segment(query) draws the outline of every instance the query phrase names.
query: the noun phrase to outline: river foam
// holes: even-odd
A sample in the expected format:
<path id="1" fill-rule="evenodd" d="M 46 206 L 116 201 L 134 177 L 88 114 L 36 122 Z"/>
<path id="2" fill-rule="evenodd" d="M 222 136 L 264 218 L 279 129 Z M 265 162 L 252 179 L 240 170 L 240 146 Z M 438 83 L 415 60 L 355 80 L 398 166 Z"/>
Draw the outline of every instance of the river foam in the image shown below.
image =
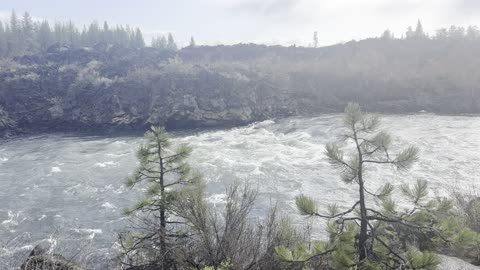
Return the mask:
<path id="1" fill-rule="evenodd" d="M 129 173 L 133 171 L 137 163 L 135 152 L 142 141 L 141 137 L 79 137 L 56 135 L 46 135 L 12 140 L 2 143 L 0 162 L 0 239 L 11 240 L 25 233 L 29 235 L 23 246 L 33 245 L 42 241 L 54 241 L 51 237 L 57 230 L 55 241 L 70 245 L 80 240 L 89 241 L 90 250 L 97 250 L 103 254 L 115 254 L 112 245 L 116 240 L 118 232 L 126 227 L 126 219 L 118 209 L 132 206 L 140 195 L 142 188 L 127 189 L 124 184 Z M 330 166 L 323 153 L 325 143 L 338 140 L 341 130 L 341 118 L 338 114 L 318 117 L 285 119 L 259 122 L 245 127 L 189 133 L 173 134 L 174 143 L 189 143 L 194 150 L 190 159 L 192 166 L 203 175 L 207 186 L 207 198 L 212 204 L 220 205 L 225 202 L 225 190 L 234 183 L 248 182 L 260 191 L 253 214 L 261 216 L 274 204 L 278 204 L 279 209 L 291 216 L 295 224 L 302 224 L 305 219 L 297 214 L 294 202 L 295 195 L 304 194 L 314 197 L 319 206 L 319 211 L 326 210 L 328 203 L 336 203 L 341 207 L 347 207 L 355 201 L 355 187 L 341 182 L 336 171 Z M 397 186 L 406 183 L 413 183 L 418 179 L 426 179 L 437 194 L 447 194 L 453 190 L 469 192 L 475 184 L 480 182 L 480 172 L 477 167 L 480 162 L 480 139 L 480 117 L 452 116 L 421 115 L 385 116 L 383 128 L 392 132 L 399 148 L 412 144 L 418 146 L 421 151 L 419 162 L 408 172 L 396 172 L 387 167 L 371 167 L 367 177 L 367 184 L 373 191 L 387 181 Z M 314 225 L 321 231 L 322 223 L 317 221 Z"/>

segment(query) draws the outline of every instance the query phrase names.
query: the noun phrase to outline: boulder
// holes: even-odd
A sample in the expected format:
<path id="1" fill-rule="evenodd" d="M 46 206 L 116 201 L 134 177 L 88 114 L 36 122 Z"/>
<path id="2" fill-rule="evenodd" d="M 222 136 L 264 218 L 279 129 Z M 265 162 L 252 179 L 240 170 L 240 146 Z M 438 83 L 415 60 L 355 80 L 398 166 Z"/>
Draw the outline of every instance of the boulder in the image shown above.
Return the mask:
<path id="1" fill-rule="evenodd" d="M 58 254 L 48 254 L 48 251 L 43 247 L 38 245 L 33 248 L 28 257 L 25 261 L 21 266 L 20 270 L 84 270 L 75 263 Z"/>

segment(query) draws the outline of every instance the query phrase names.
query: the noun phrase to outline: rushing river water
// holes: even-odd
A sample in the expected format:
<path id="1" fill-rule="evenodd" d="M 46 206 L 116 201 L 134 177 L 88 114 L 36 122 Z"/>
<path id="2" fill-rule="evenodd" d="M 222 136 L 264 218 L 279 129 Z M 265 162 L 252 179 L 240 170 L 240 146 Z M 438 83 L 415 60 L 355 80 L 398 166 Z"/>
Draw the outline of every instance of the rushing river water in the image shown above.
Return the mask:
<path id="1" fill-rule="evenodd" d="M 140 191 L 128 189 L 123 185 L 127 176 L 136 166 L 135 151 L 142 141 L 142 137 L 80 137 L 65 135 L 46 135 L 24 138 L 20 138 L 0 143 L 0 263 L 12 265 L 11 258 L 22 258 L 36 243 L 47 242 L 58 251 L 68 255 L 77 255 L 77 259 L 90 262 L 90 266 L 95 269 L 102 269 L 106 266 L 105 258 L 114 257 L 116 236 L 125 226 L 126 220 L 122 215 L 122 209 L 132 205 Z M 355 201 L 355 187 L 343 183 L 323 155 L 325 143 L 336 140 L 341 131 L 341 115 L 330 115 L 312 118 L 292 118 L 275 121 L 266 121 L 238 128 L 182 134 L 174 134 L 174 141 L 189 143 L 194 149 L 191 159 L 193 167 L 202 173 L 207 184 L 208 198 L 212 203 L 221 203 L 224 198 L 225 189 L 234 182 L 248 181 L 260 190 L 254 214 L 260 217 L 274 202 L 297 223 L 303 222 L 303 218 L 297 215 L 294 206 L 294 197 L 302 193 L 314 197 L 322 210 L 330 203 L 335 202 L 346 207 Z M 413 183 L 419 178 L 428 180 L 432 189 L 439 194 L 447 194 L 453 190 L 469 191 L 475 186 L 480 187 L 480 117 L 453 116 L 422 115 L 384 116 L 382 129 L 391 131 L 399 148 L 412 143 L 421 149 L 420 161 L 408 172 L 396 172 L 386 167 L 373 166 L 368 173 L 368 186 L 373 190 L 386 181 L 399 185 L 403 183 Z"/>

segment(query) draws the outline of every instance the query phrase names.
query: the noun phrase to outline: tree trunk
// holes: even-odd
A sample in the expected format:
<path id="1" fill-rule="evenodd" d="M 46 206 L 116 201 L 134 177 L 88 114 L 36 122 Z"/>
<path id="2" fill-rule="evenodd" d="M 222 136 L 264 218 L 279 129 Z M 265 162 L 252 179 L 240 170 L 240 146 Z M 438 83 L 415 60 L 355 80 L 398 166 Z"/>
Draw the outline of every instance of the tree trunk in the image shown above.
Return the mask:
<path id="1" fill-rule="evenodd" d="M 360 227 L 360 231 L 358 245 L 358 249 L 359 261 L 360 261 L 364 260 L 367 256 L 367 247 L 366 245 L 368 237 L 367 231 L 368 225 L 367 215 L 365 203 L 364 188 L 364 184 L 363 182 L 361 170 L 359 170 L 359 184 L 360 204 L 361 222 Z"/>
<path id="2" fill-rule="evenodd" d="M 368 236 L 367 232 L 368 226 L 367 214 L 365 202 L 364 184 L 363 177 L 362 172 L 363 174 L 363 153 L 359 144 L 355 127 L 353 127 L 354 133 L 354 139 L 358 153 L 358 170 L 357 174 L 359 187 L 360 214 L 361 221 L 360 228 L 360 232 L 358 240 L 358 250 L 359 262 L 363 261 L 367 256 L 367 244 Z"/>
<path id="3" fill-rule="evenodd" d="M 163 160 L 161 154 L 161 145 L 159 142 L 158 145 L 159 168 L 160 176 L 159 174 L 160 186 L 160 193 L 162 202 L 160 206 L 160 230 L 159 234 L 160 238 L 160 255 L 162 256 L 161 261 L 161 269 L 167 269 L 166 264 L 167 259 L 166 234 L 166 214 L 165 207 L 163 203 L 164 196 L 165 191 L 164 172 L 164 167 Z"/>

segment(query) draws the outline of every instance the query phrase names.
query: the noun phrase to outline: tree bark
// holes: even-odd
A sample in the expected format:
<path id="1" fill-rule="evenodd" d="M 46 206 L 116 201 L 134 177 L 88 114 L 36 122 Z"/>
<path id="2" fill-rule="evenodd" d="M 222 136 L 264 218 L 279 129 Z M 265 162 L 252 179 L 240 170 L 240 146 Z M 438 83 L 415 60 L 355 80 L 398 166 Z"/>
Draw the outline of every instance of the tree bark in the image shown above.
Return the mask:
<path id="1" fill-rule="evenodd" d="M 363 172 L 363 153 L 359 144 L 357 134 L 355 127 L 353 127 L 354 135 L 354 139 L 356 146 L 358 154 L 358 170 L 357 175 L 359 187 L 360 214 L 361 221 L 360 228 L 360 232 L 358 240 L 358 250 L 359 262 L 362 262 L 367 256 L 367 244 L 368 236 L 367 232 L 368 226 L 367 212 L 366 208 L 365 199 L 364 184 L 362 172 Z"/>
<path id="2" fill-rule="evenodd" d="M 160 238 L 160 253 L 162 257 L 161 262 L 161 269 L 166 269 L 166 265 L 165 263 L 167 259 L 166 256 L 166 214 L 165 207 L 163 203 L 164 195 L 165 191 L 164 172 L 164 168 L 162 155 L 161 150 L 161 143 L 157 142 L 159 162 L 159 168 L 160 176 L 159 174 L 160 186 L 160 193 L 162 201 L 160 207 L 160 230 L 159 234 Z"/>

